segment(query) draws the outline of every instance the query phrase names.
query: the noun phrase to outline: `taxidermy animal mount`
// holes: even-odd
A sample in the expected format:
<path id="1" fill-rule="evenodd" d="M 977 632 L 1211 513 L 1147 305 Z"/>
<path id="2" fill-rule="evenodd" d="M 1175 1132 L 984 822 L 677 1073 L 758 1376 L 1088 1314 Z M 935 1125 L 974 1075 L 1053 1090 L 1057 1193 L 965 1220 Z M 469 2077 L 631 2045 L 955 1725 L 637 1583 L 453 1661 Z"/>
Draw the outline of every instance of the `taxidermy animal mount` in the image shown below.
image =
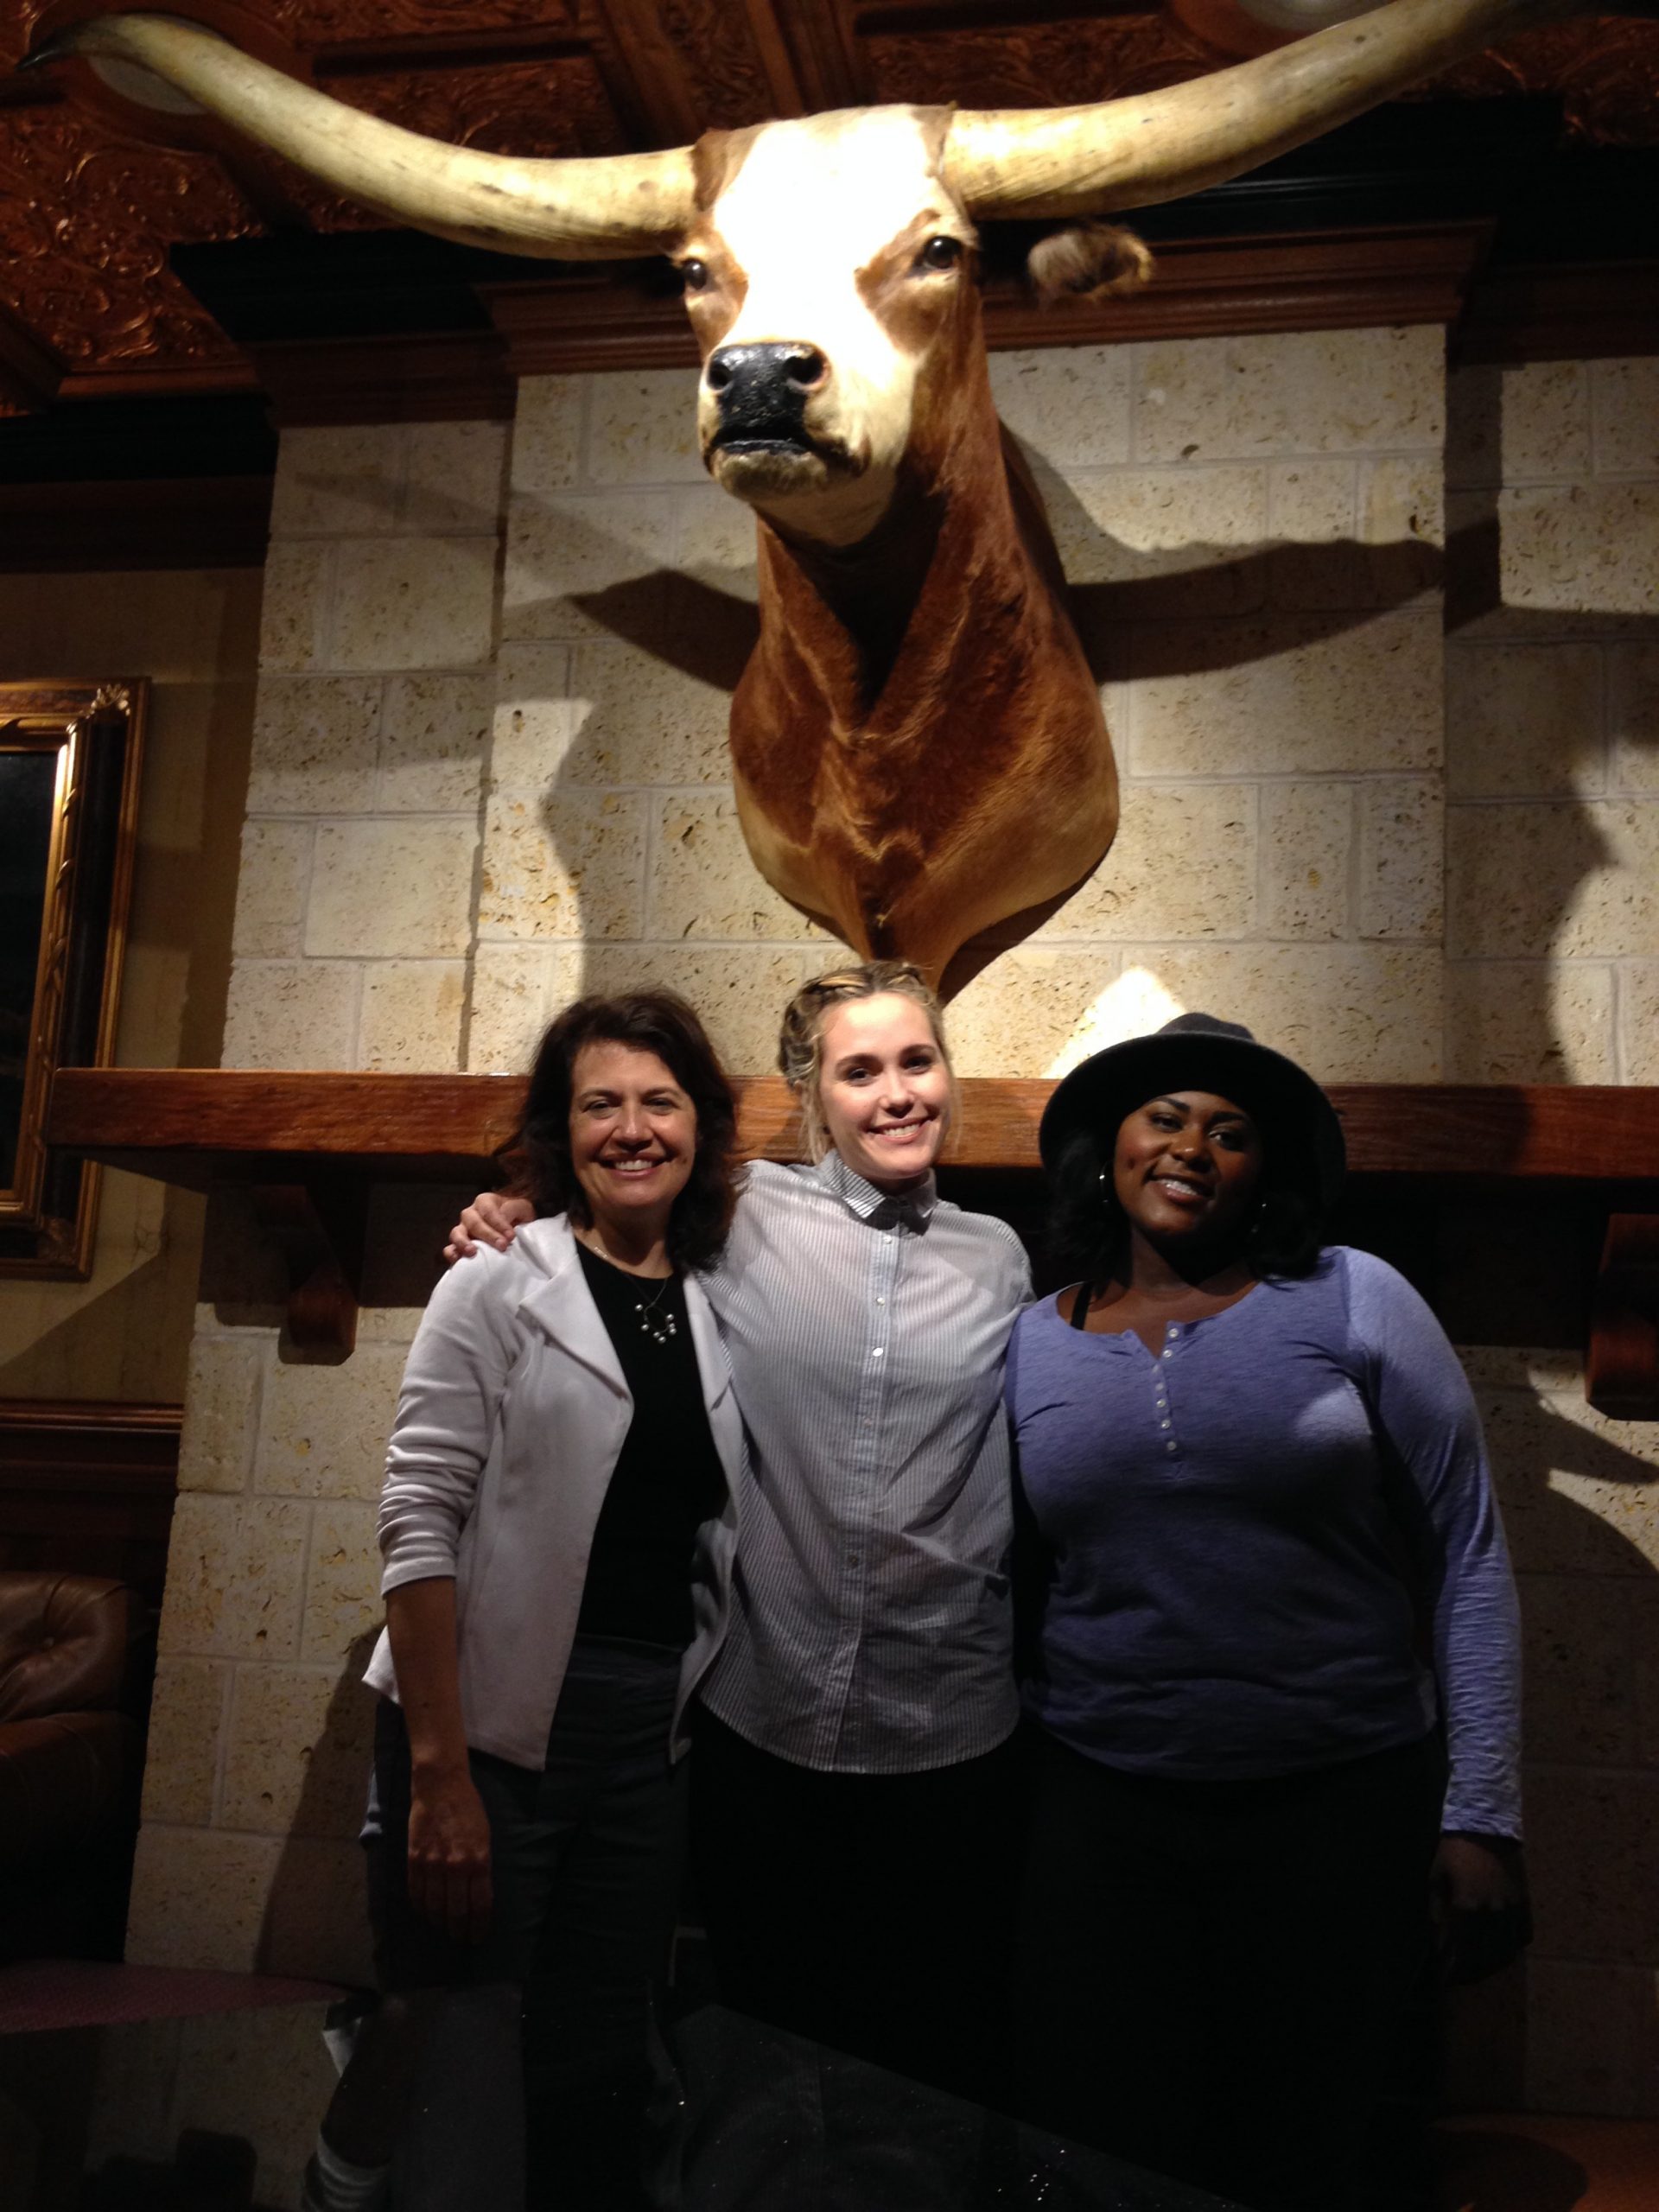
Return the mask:
<path id="1" fill-rule="evenodd" d="M 566 259 L 666 254 L 679 265 L 703 361 L 697 414 L 703 458 L 715 480 L 755 511 L 759 537 L 760 639 L 733 700 L 730 744 L 741 821 L 756 867 L 786 897 L 828 920 L 862 953 L 908 957 L 936 977 L 967 938 L 1080 882 L 1106 855 L 1117 823 L 1116 772 L 1096 685 L 1065 607 L 1063 577 L 1039 499 L 993 411 L 976 280 L 978 221 L 1047 217 L 1077 226 L 1033 255 L 1039 284 L 1058 292 L 1122 289 L 1146 275 L 1146 250 L 1092 219 L 1196 193 L 1284 153 L 1494 40 L 1558 16 L 1659 12 L 1659 0 L 1395 0 L 1357 14 L 1351 1 L 1274 1 L 1276 29 L 1322 18 L 1332 26 L 1193 83 L 1096 105 L 1039 111 L 858 109 L 708 135 L 690 148 L 599 159 L 516 160 L 432 142 L 330 99 L 177 18 L 132 13 L 85 22 L 46 49 L 143 69 L 343 194 L 426 231 L 495 250 Z"/>

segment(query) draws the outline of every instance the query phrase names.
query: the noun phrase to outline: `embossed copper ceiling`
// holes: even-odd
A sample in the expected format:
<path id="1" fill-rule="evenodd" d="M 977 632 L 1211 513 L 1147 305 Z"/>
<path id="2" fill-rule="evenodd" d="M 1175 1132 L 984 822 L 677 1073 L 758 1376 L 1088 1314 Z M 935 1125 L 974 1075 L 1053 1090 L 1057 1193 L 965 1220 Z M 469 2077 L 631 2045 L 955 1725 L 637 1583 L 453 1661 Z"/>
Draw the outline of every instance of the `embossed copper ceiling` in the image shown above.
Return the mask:
<path id="1" fill-rule="evenodd" d="M 250 24 L 331 93 L 437 137 L 534 155 L 590 154 L 681 142 L 702 128 L 842 105 L 897 99 L 1018 105 L 1103 98 L 1178 81 L 1217 65 L 1215 49 L 1151 0 L 1103 0 L 1068 10 L 979 0 L 175 0 L 175 6 L 235 35 Z M 83 68 L 10 76 L 38 29 L 97 10 L 81 0 L 0 0 L 0 393 L 15 406 L 66 394 L 232 391 L 251 386 L 247 362 L 168 269 L 169 247 L 297 226 L 334 231 L 372 223 L 271 159 L 232 143 L 209 125 L 142 114 L 102 94 Z M 1544 92 L 1560 96 L 1575 133 L 1616 144 L 1659 144 L 1659 24 L 1594 19 L 1540 31 L 1469 64 L 1430 90 L 1476 99 Z"/>

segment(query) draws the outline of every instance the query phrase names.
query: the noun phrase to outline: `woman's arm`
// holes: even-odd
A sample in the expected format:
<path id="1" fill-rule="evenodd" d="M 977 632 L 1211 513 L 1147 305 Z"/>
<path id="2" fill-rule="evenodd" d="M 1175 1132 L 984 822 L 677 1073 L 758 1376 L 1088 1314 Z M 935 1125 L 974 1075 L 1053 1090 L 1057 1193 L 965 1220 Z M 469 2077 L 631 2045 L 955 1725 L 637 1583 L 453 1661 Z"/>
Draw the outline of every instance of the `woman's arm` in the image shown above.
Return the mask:
<path id="1" fill-rule="evenodd" d="M 1421 1501 L 1430 1539 L 1433 1656 L 1444 1713 L 1451 1770 L 1442 1826 L 1448 1833 L 1471 1838 L 1518 1839 L 1522 1831 L 1519 1782 L 1520 1676 L 1518 1604 L 1474 1398 L 1454 1351 L 1427 1305 L 1395 1271 L 1368 1255 L 1350 1255 L 1351 1322 L 1362 1349 L 1372 1408 Z"/>
<path id="2" fill-rule="evenodd" d="M 408 1731 L 411 1758 L 411 1805 L 408 1838 L 408 1886 L 412 1905 L 460 1941 L 478 1942 L 486 1935 L 492 1904 L 489 1827 L 485 1808 L 471 1778 L 461 1707 L 454 1581 L 447 1577 L 400 1584 L 387 1594 L 387 1623 L 400 1702 Z"/>

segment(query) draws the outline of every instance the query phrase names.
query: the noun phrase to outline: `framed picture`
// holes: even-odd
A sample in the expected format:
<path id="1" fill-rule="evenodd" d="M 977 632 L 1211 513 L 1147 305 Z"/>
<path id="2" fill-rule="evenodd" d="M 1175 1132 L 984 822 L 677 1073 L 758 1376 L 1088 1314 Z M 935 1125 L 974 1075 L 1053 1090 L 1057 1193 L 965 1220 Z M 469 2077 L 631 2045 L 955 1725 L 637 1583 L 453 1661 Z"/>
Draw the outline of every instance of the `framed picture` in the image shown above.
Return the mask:
<path id="1" fill-rule="evenodd" d="M 89 1274 L 99 1170 L 53 1152 L 44 1141 L 45 1114 L 54 1073 L 61 1065 L 107 1065 L 111 1061 L 135 850 L 146 686 L 139 680 L 111 683 L 50 682 L 0 684 L 0 1275 L 82 1279 Z"/>

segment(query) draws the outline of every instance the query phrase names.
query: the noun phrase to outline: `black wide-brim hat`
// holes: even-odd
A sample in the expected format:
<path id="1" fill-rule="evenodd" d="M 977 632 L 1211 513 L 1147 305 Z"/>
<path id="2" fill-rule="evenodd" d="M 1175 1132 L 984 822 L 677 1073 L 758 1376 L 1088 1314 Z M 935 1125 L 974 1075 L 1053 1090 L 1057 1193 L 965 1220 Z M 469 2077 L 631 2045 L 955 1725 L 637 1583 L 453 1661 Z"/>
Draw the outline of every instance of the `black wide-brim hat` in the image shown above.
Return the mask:
<path id="1" fill-rule="evenodd" d="M 1249 1029 L 1200 1012 L 1179 1015 L 1155 1033 L 1123 1041 L 1092 1055 L 1057 1084 L 1039 1124 L 1039 1149 L 1045 1168 L 1052 1174 L 1078 1135 L 1090 1139 L 1102 1166 L 1109 1161 L 1119 1127 L 1128 1115 L 1159 1095 L 1197 1089 L 1225 1096 L 1249 1113 L 1262 1132 L 1278 1179 L 1300 1186 L 1324 1212 L 1336 1197 L 1346 1172 L 1345 1144 L 1338 1115 L 1319 1084 L 1292 1059 L 1257 1042 Z"/>

